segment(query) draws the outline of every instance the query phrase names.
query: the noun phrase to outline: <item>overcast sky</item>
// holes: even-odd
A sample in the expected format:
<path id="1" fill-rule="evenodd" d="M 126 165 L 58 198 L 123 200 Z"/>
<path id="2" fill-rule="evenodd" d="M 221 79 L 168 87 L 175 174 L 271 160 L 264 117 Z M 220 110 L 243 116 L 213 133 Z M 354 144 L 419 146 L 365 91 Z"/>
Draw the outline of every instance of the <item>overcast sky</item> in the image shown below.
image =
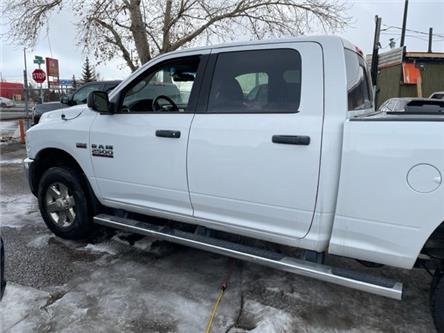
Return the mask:
<path id="1" fill-rule="evenodd" d="M 39 40 L 34 50 L 27 50 L 29 73 L 35 67 L 32 62 L 34 55 L 57 58 L 59 62 L 61 79 L 70 79 L 73 75 L 80 77 L 81 69 L 85 56 L 80 47 L 76 46 L 76 32 L 74 24 L 75 20 L 68 6 L 61 12 L 50 17 L 49 22 L 48 37 L 44 33 Z M 374 15 L 382 16 L 383 30 L 389 26 L 401 27 L 404 4 L 404 0 L 393 0 L 389 1 L 375 0 L 348 0 L 349 8 L 347 15 L 352 18 L 351 24 L 343 31 L 336 34 L 349 40 L 367 53 L 371 53 L 374 30 Z M 433 44 L 433 52 L 444 52 L 444 0 L 410 0 L 407 27 L 412 30 L 428 32 L 429 27 L 433 27 L 434 33 L 442 36 L 435 36 Z M 0 70 L 3 80 L 17 82 L 22 81 L 23 70 L 24 66 L 23 59 L 23 48 L 12 46 L 1 40 L 1 59 Z M 103 79 L 117 79 L 126 77 L 130 72 L 122 61 L 114 61 L 110 63 L 99 65 L 96 69 Z M 427 51 L 427 36 L 412 32 L 407 32 L 406 43 L 408 51 Z M 381 44 L 384 50 L 388 50 L 389 39 L 394 37 L 399 47 L 400 30 L 391 28 L 381 34 Z M 1 32 L 7 32 L 8 28 L 2 21 Z"/>

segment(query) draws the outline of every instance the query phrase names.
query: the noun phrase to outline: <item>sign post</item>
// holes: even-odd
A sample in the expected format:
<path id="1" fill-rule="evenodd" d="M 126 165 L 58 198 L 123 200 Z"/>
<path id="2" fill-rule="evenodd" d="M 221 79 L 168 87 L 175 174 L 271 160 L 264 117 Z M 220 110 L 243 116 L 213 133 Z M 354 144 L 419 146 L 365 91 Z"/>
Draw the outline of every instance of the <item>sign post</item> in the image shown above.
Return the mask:
<path id="1" fill-rule="evenodd" d="M 26 129 L 28 129 L 30 128 L 29 113 L 29 93 L 28 89 L 29 89 L 28 85 L 27 74 L 27 65 L 26 52 L 26 48 L 23 49 L 24 57 L 24 73 L 23 71 L 24 77 L 24 95 L 25 103 L 26 123 Z"/>
<path id="2" fill-rule="evenodd" d="M 41 103 L 43 103 L 43 97 L 42 84 L 46 79 L 45 71 L 41 70 L 41 65 L 45 63 L 45 62 L 41 56 L 35 56 L 33 62 L 38 65 L 39 68 L 33 71 L 32 76 L 33 74 L 33 79 L 38 83 L 40 83 L 40 95 Z M 34 73 L 36 73 L 36 76 L 34 76 Z"/>

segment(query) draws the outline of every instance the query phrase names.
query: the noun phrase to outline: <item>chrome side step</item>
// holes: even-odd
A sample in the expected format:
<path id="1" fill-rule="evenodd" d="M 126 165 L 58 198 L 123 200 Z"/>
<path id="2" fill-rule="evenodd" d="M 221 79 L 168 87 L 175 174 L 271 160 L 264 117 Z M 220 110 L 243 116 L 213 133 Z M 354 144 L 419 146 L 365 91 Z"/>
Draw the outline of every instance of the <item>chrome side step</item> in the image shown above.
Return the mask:
<path id="1" fill-rule="evenodd" d="M 130 219 L 105 214 L 101 214 L 94 217 L 94 222 L 104 226 L 110 227 L 152 237 L 211 252 L 224 255 L 238 259 L 254 262 L 258 264 L 308 277 L 367 292 L 399 300 L 402 298 L 402 283 L 349 270 L 306 261 L 286 256 L 282 254 L 231 242 L 161 226 L 151 224 Z"/>

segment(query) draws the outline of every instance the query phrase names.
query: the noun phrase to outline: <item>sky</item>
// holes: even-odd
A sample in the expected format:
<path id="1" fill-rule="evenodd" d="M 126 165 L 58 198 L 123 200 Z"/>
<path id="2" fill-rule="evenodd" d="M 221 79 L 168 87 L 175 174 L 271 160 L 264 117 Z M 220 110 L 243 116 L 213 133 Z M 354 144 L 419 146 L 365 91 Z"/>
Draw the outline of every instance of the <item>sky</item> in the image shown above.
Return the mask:
<path id="1" fill-rule="evenodd" d="M 57 58 L 59 62 L 61 79 L 71 79 L 73 75 L 80 78 L 81 68 L 87 54 L 82 53 L 82 48 L 76 45 L 77 34 L 75 24 L 75 19 L 68 6 L 59 13 L 50 17 L 47 32 L 42 33 L 34 49 L 26 51 L 28 70 L 28 75 L 36 67 L 32 62 L 35 55 Z M 348 7 L 347 16 L 351 17 L 351 23 L 343 30 L 334 34 L 344 37 L 359 47 L 367 54 L 371 53 L 374 36 L 375 20 L 375 15 L 382 17 L 383 30 L 390 26 L 401 27 L 404 4 L 404 0 L 392 0 L 388 1 L 376 0 L 345 0 Z M 428 33 L 429 27 L 433 27 L 434 33 L 441 36 L 435 36 L 433 44 L 433 52 L 444 52 L 444 0 L 410 0 L 407 24 L 407 29 Z M 1 50 L 0 69 L 1 79 L 12 82 L 22 82 L 24 65 L 23 48 L 9 44 L 4 40 L 0 40 Z M 101 64 L 96 67 L 96 72 L 99 72 L 102 79 L 123 79 L 131 73 L 122 60 L 114 60 L 105 64 Z M 428 41 L 426 35 L 407 31 L 406 41 L 407 51 L 427 51 Z M 400 29 L 391 28 L 382 32 L 380 40 L 382 52 L 389 49 L 389 39 L 394 38 L 399 47 Z M 6 32 L 9 28 L 2 19 L 0 29 L 1 33 Z M 240 35 L 238 41 L 244 40 Z M 90 60 L 95 61 L 91 55 Z"/>

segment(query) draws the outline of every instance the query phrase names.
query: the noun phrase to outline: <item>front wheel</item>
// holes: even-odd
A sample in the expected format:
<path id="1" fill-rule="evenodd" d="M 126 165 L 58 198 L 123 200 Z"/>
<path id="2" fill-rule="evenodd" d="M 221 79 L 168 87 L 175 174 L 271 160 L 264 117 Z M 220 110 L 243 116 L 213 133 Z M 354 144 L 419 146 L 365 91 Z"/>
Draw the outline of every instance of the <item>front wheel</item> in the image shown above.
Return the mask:
<path id="1" fill-rule="evenodd" d="M 87 196 L 82 185 L 80 173 L 76 170 L 68 167 L 51 167 L 43 175 L 39 184 L 38 195 L 39 208 L 42 216 L 47 226 L 53 233 L 62 238 L 74 240 L 84 238 L 89 235 L 91 228 L 91 217 L 86 199 Z"/>
<path id="2" fill-rule="evenodd" d="M 436 280 L 435 288 L 432 291 L 432 300 L 431 304 L 432 308 L 432 312 L 436 328 L 439 333 L 444 333 L 444 278 L 442 275 L 437 282 Z"/>

